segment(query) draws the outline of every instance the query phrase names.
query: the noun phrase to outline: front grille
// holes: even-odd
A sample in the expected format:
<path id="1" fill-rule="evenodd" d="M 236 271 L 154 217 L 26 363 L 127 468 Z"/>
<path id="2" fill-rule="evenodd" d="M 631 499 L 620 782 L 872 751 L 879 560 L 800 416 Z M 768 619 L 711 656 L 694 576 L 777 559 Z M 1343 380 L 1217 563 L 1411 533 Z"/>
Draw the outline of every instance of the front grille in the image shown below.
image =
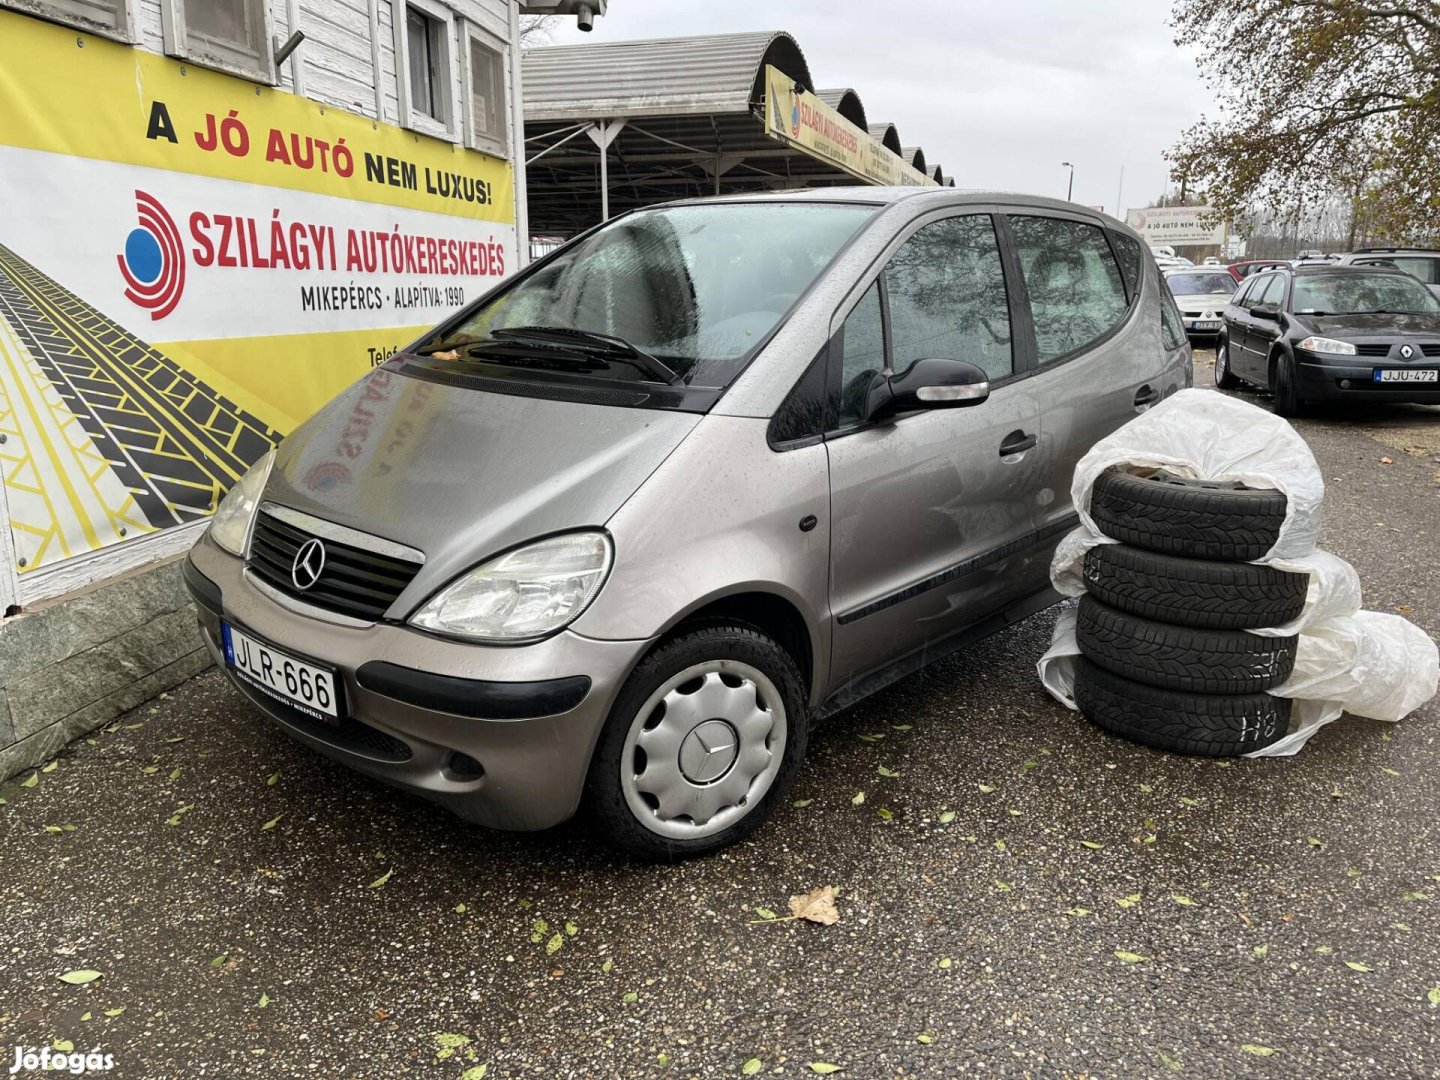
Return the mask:
<path id="1" fill-rule="evenodd" d="M 1374 358 L 1379 357 L 1388 357 L 1392 347 L 1388 344 L 1360 344 L 1356 346 L 1357 351 L 1357 355 Z"/>
<path id="2" fill-rule="evenodd" d="M 1427 343 L 1420 345 L 1420 349 L 1425 357 L 1440 357 L 1440 342 L 1435 343 Z"/>
<path id="3" fill-rule="evenodd" d="M 420 564 L 384 555 L 321 537 L 325 550 L 324 568 L 316 584 L 307 590 L 298 590 L 292 577 L 295 558 L 301 546 L 315 537 L 310 533 L 261 510 L 257 515 L 253 530 L 248 565 L 260 579 L 285 594 L 318 607 L 352 617 L 372 621 L 380 619 L 420 569 Z"/>

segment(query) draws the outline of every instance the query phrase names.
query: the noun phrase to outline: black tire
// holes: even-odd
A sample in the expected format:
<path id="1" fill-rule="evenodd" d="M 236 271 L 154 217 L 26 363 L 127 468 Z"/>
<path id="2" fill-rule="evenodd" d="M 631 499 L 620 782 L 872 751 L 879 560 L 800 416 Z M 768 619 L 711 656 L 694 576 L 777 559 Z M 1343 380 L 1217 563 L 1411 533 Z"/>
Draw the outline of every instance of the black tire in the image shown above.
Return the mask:
<path id="1" fill-rule="evenodd" d="M 800 669 L 791 654 L 769 637 L 749 625 L 727 621 L 690 626 L 656 647 L 637 665 L 618 696 L 600 736 L 587 778 L 586 801 L 609 843 L 641 859 L 670 861 L 702 855 L 740 841 L 761 826 L 785 796 L 803 757 L 807 738 L 806 694 Z M 628 734 L 640 711 L 655 691 L 679 673 L 695 665 L 717 660 L 739 661 L 756 669 L 773 683 L 782 700 L 786 716 L 786 740 L 780 767 L 767 791 L 734 824 L 718 833 L 694 839 L 675 839 L 651 830 L 636 817 L 625 797 L 621 779 L 622 759 Z"/>
<path id="2" fill-rule="evenodd" d="M 1268 746 L 1287 734 L 1291 701 L 1264 693 L 1244 695 L 1201 695 L 1156 688 L 1124 679 L 1082 658 L 1077 660 L 1075 693 L 1080 712 L 1102 729 L 1141 744 L 1168 751 L 1197 756 L 1216 757 L 1239 756 Z"/>
<path id="3" fill-rule="evenodd" d="M 1105 605 L 1141 617 L 1183 626 L 1237 630 L 1282 626 L 1299 616 L 1304 606 L 1309 584 L 1308 575 L 1285 572 L 1261 565 L 1184 558 L 1152 552 L 1121 544 L 1102 544 L 1088 551 L 1082 568 L 1086 590 Z"/>
<path id="4" fill-rule="evenodd" d="M 1076 634 L 1082 655 L 1103 668 L 1127 679 L 1157 687 L 1206 694 L 1251 694 L 1270 689 L 1287 679 L 1295 663 L 1297 637 L 1263 637 L 1243 630 L 1213 630 L 1179 626 L 1142 618 L 1107 607 L 1090 595 L 1081 597 Z"/>
<path id="5" fill-rule="evenodd" d="M 1234 375 L 1230 368 L 1228 353 L 1228 341 L 1224 336 L 1217 338 L 1216 347 L 1216 357 L 1213 371 L 1215 384 L 1218 389 L 1229 390 L 1238 388 L 1241 382 L 1238 377 Z"/>
<path id="6" fill-rule="evenodd" d="M 1251 489 L 1239 483 L 1185 479 L 1161 469 L 1142 476 L 1116 471 L 1104 472 L 1097 480 L 1092 491 L 1091 514 L 1102 533 L 1121 542 L 1147 550 L 1184 557 L 1239 562 L 1261 559 L 1277 542 L 1288 502 L 1282 492 L 1271 489 Z"/>
<path id="7" fill-rule="evenodd" d="M 1301 416 L 1306 412 L 1306 403 L 1298 395 L 1293 358 L 1284 352 L 1279 352 L 1274 358 L 1271 370 L 1271 384 L 1272 404 L 1274 413 L 1283 418 L 1293 418 Z"/>

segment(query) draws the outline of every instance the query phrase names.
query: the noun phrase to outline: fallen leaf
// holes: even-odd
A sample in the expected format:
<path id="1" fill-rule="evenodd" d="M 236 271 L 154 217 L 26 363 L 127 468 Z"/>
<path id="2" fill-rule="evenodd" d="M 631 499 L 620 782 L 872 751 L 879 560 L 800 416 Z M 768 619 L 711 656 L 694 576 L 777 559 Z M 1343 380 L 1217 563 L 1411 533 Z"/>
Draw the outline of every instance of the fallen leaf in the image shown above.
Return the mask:
<path id="1" fill-rule="evenodd" d="M 633 991 L 625 993 L 622 997 L 622 1001 L 627 1004 L 632 1004 L 638 1002 L 638 993 Z"/>
<path id="2" fill-rule="evenodd" d="M 152 764 L 147 766 L 142 767 L 142 773 L 146 775 L 153 775 L 159 772 L 159 765 Z"/>
<path id="3" fill-rule="evenodd" d="M 877 774 L 885 778 L 896 778 L 900 775 L 899 772 L 892 770 L 882 765 L 877 766 Z"/>
<path id="4" fill-rule="evenodd" d="M 1382 767 L 1381 771 L 1390 776 L 1395 777 L 1399 777 L 1403 774 L 1393 769 L 1388 767 Z"/>
<path id="5" fill-rule="evenodd" d="M 267 777 L 266 782 L 266 786 L 274 786 L 280 777 L 280 772 L 274 772 Z"/>
<path id="6" fill-rule="evenodd" d="M 993 786 L 982 783 L 978 783 L 978 787 L 979 791 L 986 794 L 994 792 L 997 789 Z"/>
<path id="7" fill-rule="evenodd" d="M 1440 1006 L 1440 985 L 1429 990 L 1427 994 L 1427 999 L 1432 1006 Z"/>
<path id="8" fill-rule="evenodd" d="M 1074 917 L 1082 917 L 1087 916 L 1092 913 L 1086 908 L 1076 906 L 1066 910 L 1065 914 Z"/>
<path id="9" fill-rule="evenodd" d="M 1115 902 L 1120 906 L 1127 909 L 1137 905 L 1142 901 L 1142 894 L 1131 894 L 1125 897 L 1117 899 Z"/>
<path id="10" fill-rule="evenodd" d="M 456 913 L 463 914 L 469 909 L 465 903 L 461 902 L 456 905 L 454 909 Z"/>
<path id="11" fill-rule="evenodd" d="M 998 850 L 1004 852 L 1007 848 L 1006 842 L 1002 839 L 997 839 L 994 843 L 994 847 Z"/>
<path id="12" fill-rule="evenodd" d="M 262 993 L 257 1003 L 257 1007 L 262 1008 L 266 1008 L 270 1002 L 268 994 L 262 992 Z"/>
<path id="13" fill-rule="evenodd" d="M 1145 793 L 1153 793 L 1155 789 L 1150 784 L 1141 783 L 1139 786 L 1140 790 Z"/>
<path id="14" fill-rule="evenodd" d="M 892 820 L 894 815 L 889 809 L 883 808 L 879 808 L 876 812 L 879 817 L 884 821 L 888 821 Z"/>
<path id="15" fill-rule="evenodd" d="M 546 944 L 546 955 L 553 955 L 559 951 L 564 946 L 564 936 L 557 931 L 549 940 Z"/>
<path id="16" fill-rule="evenodd" d="M 439 1048 L 436 1053 L 436 1061 L 447 1059 L 471 1043 L 471 1038 L 459 1033 L 434 1033 L 435 1040 Z"/>
<path id="17" fill-rule="evenodd" d="M 180 777 L 182 772 L 181 768 L 177 766 L 168 774 L 168 779 L 172 781 L 178 780 Z"/>
<path id="18" fill-rule="evenodd" d="M 102 977 L 102 973 L 92 969 L 79 969 L 62 974 L 58 979 L 72 985 L 85 985 Z"/>
<path id="19" fill-rule="evenodd" d="M 1029 771 L 1038 767 L 1038 762 L 1032 760 L 1028 760 L 1021 766 L 1020 771 Z"/>
<path id="20" fill-rule="evenodd" d="M 1092 850 L 1098 850 L 1102 849 L 1104 845 L 1098 842 L 1087 840 L 1080 840 L 1081 847 L 1082 846 Z"/>
<path id="21" fill-rule="evenodd" d="M 865 793 L 861 790 L 851 800 L 853 806 L 861 806 L 865 801 Z"/>
<path id="22" fill-rule="evenodd" d="M 34 788 L 38 782 L 38 772 L 32 773 L 31 777 L 21 782 L 19 786 L 23 788 Z"/>
<path id="23" fill-rule="evenodd" d="M 83 1022 L 90 1022 L 93 1018 L 93 1012 L 87 1011 L 81 1015 L 80 1020 Z"/>
<path id="24" fill-rule="evenodd" d="M 1183 906 L 1198 906 L 1194 900 L 1187 896 L 1179 894 L 1172 894 L 1171 899 L 1177 904 Z"/>
<path id="25" fill-rule="evenodd" d="M 282 815 L 278 815 L 262 824 L 261 831 L 267 831 L 272 829 L 283 819 L 283 813 Z"/>
<path id="26" fill-rule="evenodd" d="M 1367 973 L 1371 972 L 1375 969 L 1362 962 L 1350 961 L 1345 961 L 1346 967 L 1356 972 Z"/>
<path id="27" fill-rule="evenodd" d="M 879 733 L 867 734 L 863 733 L 857 736 L 861 740 L 870 743 L 874 743 L 885 739 L 885 733 Z"/>
<path id="28" fill-rule="evenodd" d="M 1323 846 L 1323 841 L 1316 837 L 1312 836 L 1307 836 L 1306 841 L 1308 845 L 1315 847 L 1319 847 Z"/>
<path id="29" fill-rule="evenodd" d="M 824 1062 L 811 1062 L 808 1067 L 815 1073 L 825 1075 L 832 1074 L 843 1071 L 843 1067 L 838 1065 Z"/>
<path id="30" fill-rule="evenodd" d="M 942 957 L 937 963 L 937 967 L 942 970 L 949 969 L 952 965 L 953 960 L 949 957 Z"/>
<path id="31" fill-rule="evenodd" d="M 106 1018 L 115 1018 L 122 1014 L 126 1011 L 127 1006 L 121 1006 L 116 1008 L 103 1011 Z"/>
<path id="32" fill-rule="evenodd" d="M 1008 892 L 1013 891 L 1013 885 L 1003 881 L 997 880 L 993 882 L 997 891 Z"/>
<path id="33" fill-rule="evenodd" d="M 1378 459 L 1381 464 L 1388 465 L 1393 464 L 1393 459 L 1388 456 L 1383 456 Z"/>
<path id="34" fill-rule="evenodd" d="M 168 744 L 177 744 L 186 741 L 186 736 L 167 737 L 164 742 Z"/>
<path id="35" fill-rule="evenodd" d="M 1363 876 L 1363 872 L 1354 867 L 1349 867 L 1346 872 L 1347 876 L 1353 879 L 1357 879 Z"/>
<path id="36" fill-rule="evenodd" d="M 48 774 L 53 772 L 58 768 L 59 762 L 58 760 L 53 760 L 41 767 L 40 772 Z"/>
<path id="37" fill-rule="evenodd" d="M 1143 955 L 1123 950 L 1115 950 L 1114 955 L 1125 964 L 1136 964 L 1147 961 L 1149 959 Z"/>
<path id="38" fill-rule="evenodd" d="M 57 1038 L 51 1043 L 51 1048 L 60 1053 L 68 1054 L 74 1050 L 74 1045 L 72 1041 Z"/>
<path id="39" fill-rule="evenodd" d="M 613 969 L 613 961 L 608 959 L 602 963 L 601 967 L 602 973 L 609 974 Z"/>
<path id="40" fill-rule="evenodd" d="M 952 810 L 943 811 L 939 816 L 939 822 L 943 824 L 947 824 L 954 821 L 956 816 L 956 812 Z"/>
<path id="41" fill-rule="evenodd" d="M 466 1070 L 461 1076 L 459 1080 L 483 1080 L 488 1072 L 488 1063 L 483 1063 Z"/>
<path id="42" fill-rule="evenodd" d="M 393 867 L 386 871 L 383 875 L 370 883 L 369 888 L 376 889 L 384 887 L 393 874 Z"/>
<path id="43" fill-rule="evenodd" d="M 927 1034 L 920 1034 L 916 1036 L 916 1041 L 924 1045 L 930 1045 L 933 1041 L 933 1037 Z"/>
<path id="44" fill-rule="evenodd" d="M 757 1058 L 752 1058 L 745 1062 L 741 1070 L 742 1075 L 750 1076 L 758 1074 L 763 1068 L 763 1062 Z"/>
<path id="45" fill-rule="evenodd" d="M 1391 923 L 1391 928 L 1401 931 L 1408 932 L 1412 930 L 1411 926 L 1407 924 L 1399 922 Z"/>
<path id="46" fill-rule="evenodd" d="M 1159 1056 L 1163 1064 L 1172 1071 L 1178 1072 L 1183 1071 L 1183 1064 L 1177 1059 L 1172 1057 L 1161 1051 Z"/>
<path id="47" fill-rule="evenodd" d="M 59 826 L 50 825 L 43 826 L 43 831 L 50 834 L 56 834 L 63 833 L 64 830 Z"/>
<path id="48" fill-rule="evenodd" d="M 213 968 L 217 968 L 223 965 L 228 960 L 228 955 L 222 954 L 215 957 L 210 961 L 210 966 Z"/>
<path id="49" fill-rule="evenodd" d="M 1263 959 L 1268 956 L 1269 948 L 1268 942 L 1252 948 L 1252 954 L 1258 958 Z"/>
<path id="50" fill-rule="evenodd" d="M 835 904 L 835 893 L 832 886 L 827 886 L 810 891 L 806 894 L 790 896 L 789 909 L 795 917 L 824 925 L 832 925 L 839 921 L 839 914 Z"/>
<path id="51" fill-rule="evenodd" d="M 793 801 L 792 806 L 796 808 L 804 808 L 809 806 L 813 803 L 814 799 L 801 799 Z"/>
<path id="52" fill-rule="evenodd" d="M 453 350 L 438 351 L 430 354 L 432 359 L 443 361 L 458 361 L 461 357 L 460 352 Z"/>
<path id="53" fill-rule="evenodd" d="M 567 921 L 564 926 L 564 929 L 567 936 L 572 937 L 578 935 L 580 928 L 577 924 L 571 921 Z"/>
<path id="54" fill-rule="evenodd" d="M 1200 805 L 1202 801 L 1187 797 L 1180 797 L 1180 802 L 1187 807 L 1196 807 Z"/>
<path id="55" fill-rule="evenodd" d="M 891 727 L 893 731 L 906 732 L 911 731 L 913 726 L 909 724 L 892 724 Z"/>
<path id="56" fill-rule="evenodd" d="M 1257 1056 L 1263 1056 L 1268 1057 L 1278 1052 L 1274 1049 L 1260 1044 L 1247 1043 L 1242 1045 L 1241 1051 Z"/>

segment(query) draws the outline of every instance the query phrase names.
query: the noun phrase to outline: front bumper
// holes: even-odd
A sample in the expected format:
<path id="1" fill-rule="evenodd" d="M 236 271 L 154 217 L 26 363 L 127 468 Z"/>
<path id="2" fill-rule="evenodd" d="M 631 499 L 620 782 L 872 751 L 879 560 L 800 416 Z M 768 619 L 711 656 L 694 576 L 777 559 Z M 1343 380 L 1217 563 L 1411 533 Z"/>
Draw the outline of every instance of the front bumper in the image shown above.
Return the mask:
<path id="1" fill-rule="evenodd" d="M 595 743 L 622 684 L 650 641 L 598 641 L 566 631 L 535 645 L 501 648 L 448 641 L 396 625 L 341 626 L 302 604 L 274 599 L 253 584 L 241 562 L 205 537 L 198 542 L 184 565 L 184 580 L 196 603 L 206 643 L 217 663 L 246 698 L 294 738 L 356 770 L 439 803 L 465 819 L 494 828 L 525 830 L 548 828 L 572 816 L 578 806 Z M 349 717 L 338 726 L 316 721 L 232 677 L 226 668 L 220 630 L 222 618 L 294 655 L 336 667 Z"/>
<path id="2" fill-rule="evenodd" d="M 1440 367 L 1435 361 L 1403 364 L 1379 358 L 1321 357 L 1312 354 L 1297 353 L 1297 392 L 1305 401 L 1354 401 L 1429 404 L 1440 404 L 1440 383 L 1376 383 L 1373 378 L 1374 371 L 1380 369 L 1411 369 Z"/>

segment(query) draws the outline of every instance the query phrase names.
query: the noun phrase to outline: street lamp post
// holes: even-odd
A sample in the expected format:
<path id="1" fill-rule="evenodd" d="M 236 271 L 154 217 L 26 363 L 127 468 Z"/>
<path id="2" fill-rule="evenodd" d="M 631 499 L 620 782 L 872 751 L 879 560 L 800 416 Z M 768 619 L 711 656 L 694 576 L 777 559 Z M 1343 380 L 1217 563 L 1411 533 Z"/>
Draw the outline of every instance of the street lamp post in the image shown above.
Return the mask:
<path id="1" fill-rule="evenodd" d="M 1066 167 L 1070 169 L 1067 190 L 1067 201 L 1073 201 L 1073 190 L 1074 168 L 1073 164 L 1068 162 L 1061 162 L 1062 167 Z"/>

